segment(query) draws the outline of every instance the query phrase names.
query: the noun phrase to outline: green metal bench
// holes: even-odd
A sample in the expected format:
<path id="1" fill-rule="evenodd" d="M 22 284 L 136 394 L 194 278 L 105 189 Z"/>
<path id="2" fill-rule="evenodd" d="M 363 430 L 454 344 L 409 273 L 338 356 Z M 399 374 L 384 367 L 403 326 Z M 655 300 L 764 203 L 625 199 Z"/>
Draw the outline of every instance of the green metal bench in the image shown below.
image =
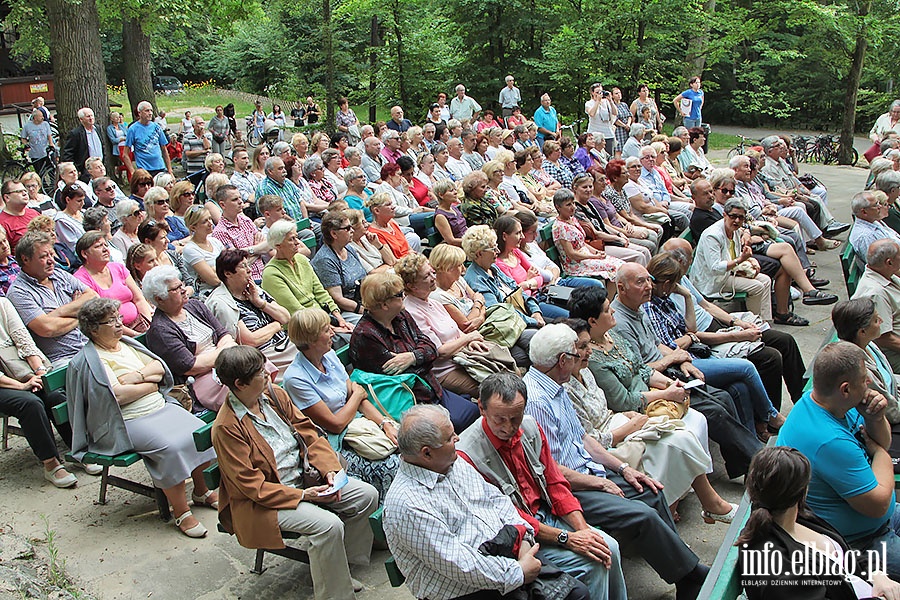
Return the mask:
<path id="1" fill-rule="evenodd" d="M 383 506 L 369 516 L 369 523 L 374 535 L 374 539 L 387 547 L 387 542 L 382 523 Z M 405 577 L 397 565 L 393 556 L 389 556 L 384 565 L 392 587 L 398 587 L 404 584 Z"/>
<path id="2" fill-rule="evenodd" d="M 855 293 L 860 278 L 864 269 L 862 267 L 863 262 L 858 258 L 852 244 L 846 243 L 845 247 L 840 257 L 841 264 L 845 282 L 848 292 L 848 297 L 852 297 Z"/>
<path id="3" fill-rule="evenodd" d="M 96 464 L 102 467 L 101 482 L 98 503 L 104 506 L 107 502 L 107 491 L 110 486 L 121 488 L 146 497 L 155 499 L 159 510 L 160 518 L 165 521 L 170 520 L 171 516 L 168 500 L 161 489 L 114 475 L 109 474 L 110 467 L 128 467 L 142 460 L 141 456 L 134 452 L 128 452 L 116 455 L 106 455 L 88 452 L 84 456 L 81 462 L 85 464 Z M 64 390 L 66 385 L 67 364 L 48 372 L 42 377 L 44 388 L 49 391 Z M 51 411 L 55 422 L 59 424 L 69 423 L 68 404 L 62 403 L 53 407 Z M 198 417 L 205 420 L 214 418 L 215 414 L 208 411 Z M 146 336 L 142 334 L 134 339 L 143 343 Z M 71 461 L 75 460 L 71 453 L 66 453 L 66 459 Z"/>
<path id="4" fill-rule="evenodd" d="M 9 424 L 10 416 L 0 413 L 0 449 L 4 450 L 8 450 L 8 439 L 10 434 L 21 436 L 25 435 L 20 426 Z M 54 389 L 46 388 L 47 374 L 42 378 L 45 384 L 45 389 L 52 391 L 56 389 L 61 389 L 65 387 L 65 371 L 63 370 L 62 380 Z M 140 334 L 134 338 L 143 344 L 147 334 Z"/>

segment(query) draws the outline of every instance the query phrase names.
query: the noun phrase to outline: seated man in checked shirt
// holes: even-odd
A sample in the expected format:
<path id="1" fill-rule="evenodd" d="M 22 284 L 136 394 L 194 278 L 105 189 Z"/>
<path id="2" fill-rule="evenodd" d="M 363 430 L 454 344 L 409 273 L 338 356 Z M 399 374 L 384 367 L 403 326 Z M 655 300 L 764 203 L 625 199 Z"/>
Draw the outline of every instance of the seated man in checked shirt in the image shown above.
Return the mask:
<path id="1" fill-rule="evenodd" d="M 398 443 L 403 461 L 385 498 L 383 517 L 383 525 L 389 546 L 412 594 L 417 598 L 432 600 L 497 600 L 537 578 L 542 564 L 535 556 L 540 547 L 534 541 L 532 527 L 520 517 L 510 500 L 495 487 L 484 480 L 473 467 L 463 460 L 458 461 L 455 446 L 457 439 L 448 412 L 440 405 L 419 404 L 408 410 L 401 421 Z M 505 525 L 514 525 L 518 531 L 517 559 L 486 555 L 479 552 L 480 545 L 494 538 Z M 565 600 L 586 600 L 591 597 L 584 585 L 579 582 Z"/>

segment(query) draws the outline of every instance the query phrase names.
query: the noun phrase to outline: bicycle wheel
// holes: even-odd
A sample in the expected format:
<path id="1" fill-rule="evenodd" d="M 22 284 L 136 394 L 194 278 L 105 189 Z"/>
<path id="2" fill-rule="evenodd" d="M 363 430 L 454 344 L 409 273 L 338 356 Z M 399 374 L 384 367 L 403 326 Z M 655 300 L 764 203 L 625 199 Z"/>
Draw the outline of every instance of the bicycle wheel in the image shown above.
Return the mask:
<path id="1" fill-rule="evenodd" d="M 57 173 L 56 169 L 52 167 L 49 167 L 44 169 L 40 175 L 41 181 L 41 186 L 43 193 L 51 197 L 53 196 L 57 188 Z"/>
<path id="2" fill-rule="evenodd" d="M 56 147 L 59 147 L 59 135 L 58 126 L 54 121 L 49 124 L 51 131 L 51 135 L 53 142 Z"/>
<path id="3" fill-rule="evenodd" d="M 3 166 L 2 177 L 3 182 L 15 179 L 15 180 L 19 180 L 25 173 L 28 169 L 26 164 L 16 161 L 9 161 Z"/>
<path id="4" fill-rule="evenodd" d="M 253 127 L 247 129 L 247 139 L 249 146 L 254 147 L 258 146 L 262 141 L 262 137 L 258 131 Z"/>
<path id="5" fill-rule="evenodd" d="M 743 148 L 739 145 L 729 150 L 727 157 L 730 160 L 736 156 L 743 155 Z"/>

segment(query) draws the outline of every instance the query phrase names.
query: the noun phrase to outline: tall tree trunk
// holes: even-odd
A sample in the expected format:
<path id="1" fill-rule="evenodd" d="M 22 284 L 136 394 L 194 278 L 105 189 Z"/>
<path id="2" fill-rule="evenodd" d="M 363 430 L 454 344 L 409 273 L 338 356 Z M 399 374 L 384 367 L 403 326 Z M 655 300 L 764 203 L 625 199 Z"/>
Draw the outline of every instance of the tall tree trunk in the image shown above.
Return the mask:
<path id="1" fill-rule="evenodd" d="M 61 144 L 65 144 L 68 132 L 78 124 L 77 111 L 83 107 L 89 107 L 94 111 L 97 127 L 104 132 L 109 122 L 109 112 L 106 75 L 99 35 L 99 19 L 95 0 L 82 0 L 77 3 L 66 0 L 46 0 L 50 52 L 54 73 L 55 95 Z M 100 135 L 106 157 L 112 157 L 111 147 L 106 135 Z"/>
<path id="2" fill-rule="evenodd" d="M 124 17 L 122 28 L 123 45 L 122 62 L 128 98 L 133 113 L 139 102 L 148 100 L 153 106 L 154 116 L 158 112 L 152 83 L 151 64 L 150 37 L 142 30 L 141 19 Z M 135 115 L 126 115 L 126 120 L 130 121 L 134 120 Z"/>
<path id="3" fill-rule="evenodd" d="M 392 4 L 392 10 L 393 28 L 396 40 L 397 70 L 398 88 L 401 106 L 409 106 L 405 79 L 403 39 L 401 29 L 401 19 L 399 1 L 395 0 Z"/>
<path id="4" fill-rule="evenodd" d="M 693 76 L 701 76 L 705 67 L 706 53 L 709 36 L 709 23 L 708 19 L 714 15 L 716 8 L 716 0 L 704 0 L 701 18 L 702 19 L 688 41 L 686 61 L 685 68 L 683 74 L 686 81 Z"/>
<path id="5" fill-rule="evenodd" d="M 858 20 L 859 26 L 849 74 L 848 75 L 843 106 L 842 125 L 840 137 L 840 148 L 837 159 L 839 164 L 850 164 L 852 160 L 853 137 L 855 128 L 855 123 L 858 91 L 861 78 L 862 69 L 868 45 L 866 18 L 871 8 L 871 0 L 859 3 L 858 14 Z"/>
<path id="6" fill-rule="evenodd" d="M 326 118 L 325 129 L 332 132 L 335 128 L 334 107 L 334 59 L 330 0 L 323 0 L 323 36 L 325 60 L 326 78 Z"/>

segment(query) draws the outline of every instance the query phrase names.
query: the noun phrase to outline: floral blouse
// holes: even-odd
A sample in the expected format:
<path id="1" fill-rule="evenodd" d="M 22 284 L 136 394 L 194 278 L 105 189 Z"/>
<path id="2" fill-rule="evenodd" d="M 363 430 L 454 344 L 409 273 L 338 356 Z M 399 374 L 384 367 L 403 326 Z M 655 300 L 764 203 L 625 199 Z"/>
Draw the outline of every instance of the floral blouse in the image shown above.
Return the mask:
<path id="1" fill-rule="evenodd" d="M 604 392 L 597 384 L 593 375 L 589 369 L 583 369 L 580 373 L 583 381 L 579 381 L 573 375 L 564 386 L 586 434 L 598 440 L 604 448 L 611 448 L 613 440 L 613 435 L 610 426 L 613 417 L 616 413 L 608 408 Z"/>
<path id="2" fill-rule="evenodd" d="M 643 412 L 641 393 L 649 390 L 649 381 L 654 369 L 645 364 L 641 357 L 631 344 L 613 329 L 608 332 L 613 341 L 613 347 L 608 353 L 595 348 L 589 359 L 588 366 L 595 379 L 598 386 L 605 392 L 609 408 L 616 412 L 634 411 Z"/>

